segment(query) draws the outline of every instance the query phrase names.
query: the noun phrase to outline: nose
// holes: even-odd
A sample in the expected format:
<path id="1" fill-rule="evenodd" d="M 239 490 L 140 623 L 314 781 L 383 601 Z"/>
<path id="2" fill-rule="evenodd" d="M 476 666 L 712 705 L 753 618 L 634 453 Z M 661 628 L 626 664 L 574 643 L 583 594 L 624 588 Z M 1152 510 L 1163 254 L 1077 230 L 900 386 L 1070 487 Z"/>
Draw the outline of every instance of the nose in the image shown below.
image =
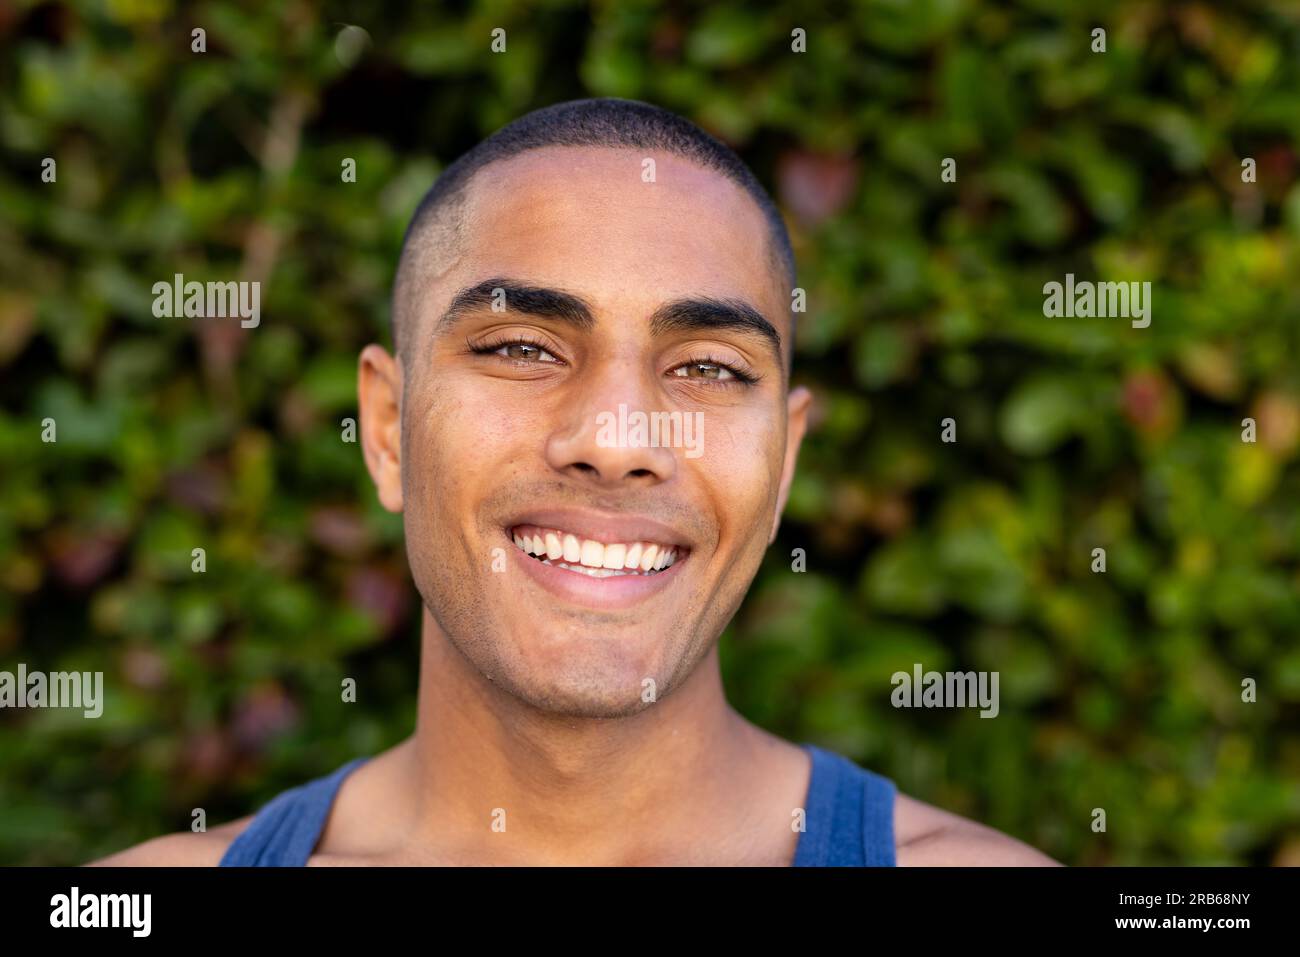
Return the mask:
<path id="1" fill-rule="evenodd" d="M 672 478 L 677 468 L 676 452 L 668 446 L 648 444 L 654 433 L 648 428 L 637 430 L 637 422 L 650 420 L 651 414 L 665 410 L 662 395 L 653 377 L 630 363 L 611 361 L 599 370 L 592 369 L 567 397 L 563 416 L 547 440 L 546 454 L 549 465 L 558 472 L 602 488 L 655 486 Z"/>

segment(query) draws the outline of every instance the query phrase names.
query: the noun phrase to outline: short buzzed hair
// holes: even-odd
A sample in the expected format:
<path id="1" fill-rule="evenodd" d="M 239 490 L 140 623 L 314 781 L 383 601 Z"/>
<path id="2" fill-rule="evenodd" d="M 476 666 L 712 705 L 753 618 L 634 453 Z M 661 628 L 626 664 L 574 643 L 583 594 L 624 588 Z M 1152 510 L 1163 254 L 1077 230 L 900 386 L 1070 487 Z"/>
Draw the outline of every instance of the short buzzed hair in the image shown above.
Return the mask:
<path id="1" fill-rule="evenodd" d="M 455 246 L 462 239 L 461 215 L 466 189 L 473 176 L 486 165 L 537 149 L 554 146 L 584 146 L 656 150 L 679 156 L 723 175 L 746 191 L 757 204 L 768 225 L 769 249 L 775 270 L 782 273 L 790 289 L 796 285 L 795 259 L 785 223 L 768 193 L 733 150 L 686 119 L 649 103 L 615 98 L 573 100 L 533 111 L 506 125 L 462 155 L 443 172 L 423 197 L 406 230 L 394 283 L 391 307 L 395 351 L 401 356 L 405 317 L 432 255 Z"/>

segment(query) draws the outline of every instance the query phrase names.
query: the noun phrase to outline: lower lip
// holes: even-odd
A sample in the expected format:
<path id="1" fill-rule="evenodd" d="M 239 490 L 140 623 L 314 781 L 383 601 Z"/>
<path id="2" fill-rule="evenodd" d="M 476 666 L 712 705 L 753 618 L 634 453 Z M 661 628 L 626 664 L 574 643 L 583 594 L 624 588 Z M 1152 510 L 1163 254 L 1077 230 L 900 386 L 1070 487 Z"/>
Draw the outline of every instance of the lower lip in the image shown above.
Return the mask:
<path id="1" fill-rule="evenodd" d="M 597 578 L 552 565 L 548 565 L 524 552 L 515 546 L 508 533 L 503 531 L 509 541 L 509 549 L 526 574 L 544 589 L 559 598 L 575 604 L 593 608 L 614 610 L 631 607 L 661 591 L 674 581 L 679 569 L 689 558 L 689 554 L 654 575 L 628 575 Z"/>

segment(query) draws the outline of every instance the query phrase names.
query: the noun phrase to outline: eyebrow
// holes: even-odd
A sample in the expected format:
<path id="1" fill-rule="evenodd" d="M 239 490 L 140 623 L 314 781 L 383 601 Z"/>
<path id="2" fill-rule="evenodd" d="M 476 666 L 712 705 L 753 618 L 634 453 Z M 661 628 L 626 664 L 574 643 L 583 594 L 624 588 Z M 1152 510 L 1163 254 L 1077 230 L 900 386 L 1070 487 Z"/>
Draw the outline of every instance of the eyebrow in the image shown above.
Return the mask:
<path id="1" fill-rule="evenodd" d="M 497 276 L 459 290 L 435 327 L 435 336 L 446 331 L 464 316 L 493 303 L 498 289 L 503 293 L 507 310 L 562 322 L 585 332 L 597 324 L 591 307 L 582 297 L 561 290 L 531 285 Z M 779 362 L 782 358 L 781 339 L 776 327 L 757 309 L 743 300 L 706 297 L 691 297 L 672 301 L 659 307 L 650 318 L 651 335 L 658 336 L 678 331 L 729 329 L 759 336 L 766 341 Z"/>
<path id="2" fill-rule="evenodd" d="M 781 339 L 774 325 L 755 308 L 742 300 L 699 297 L 677 300 L 666 304 L 655 311 L 650 322 L 652 335 L 661 335 L 669 332 L 717 329 L 728 329 L 758 335 L 766 341 L 779 362 L 782 358 Z"/>
<path id="3" fill-rule="evenodd" d="M 581 330 L 588 330 L 595 326 L 595 318 L 589 305 L 579 296 L 556 289 L 534 286 L 503 278 L 491 278 L 460 290 L 454 297 L 435 327 L 434 334 L 438 335 L 452 326 L 465 315 L 493 304 L 497 290 L 503 291 L 505 308 L 509 311 L 558 320 Z"/>

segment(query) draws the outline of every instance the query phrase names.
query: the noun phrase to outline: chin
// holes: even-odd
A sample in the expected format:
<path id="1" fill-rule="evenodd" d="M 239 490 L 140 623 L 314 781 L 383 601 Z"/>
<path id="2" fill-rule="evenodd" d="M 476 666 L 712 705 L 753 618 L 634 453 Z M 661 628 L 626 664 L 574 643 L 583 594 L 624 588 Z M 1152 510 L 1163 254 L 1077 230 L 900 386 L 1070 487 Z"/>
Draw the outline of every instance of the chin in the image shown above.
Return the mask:
<path id="1" fill-rule="evenodd" d="M 533 681 L 514 689 L 509 689 L 514 696 L 536 710 L 555 716 L 577 718 L 621 718 L 633 716 L 653 706 L 654 702 L 642 700 L 639 684 L 632 688 L 617 684 L 605 685 L 584 683 L 566 679 L 552 682 Z"/>
<path id="2" fill-rule="evenodd" d="M 509 632 L 520 636 L 520 641 L 498 658 L 502 665 L 493 680 L 509 694 L 544 712 L 581 717 L 626 717 L 647 709 L 666 693 L 671 662 L 664 660 L 666 636 L 648 635 L 644 627 L 611 629 L 577 625 L 548 633 L 538 630 L 535 624 Z M 654 688 L 651 700 L 645 700 L 650 688 Z"/>

